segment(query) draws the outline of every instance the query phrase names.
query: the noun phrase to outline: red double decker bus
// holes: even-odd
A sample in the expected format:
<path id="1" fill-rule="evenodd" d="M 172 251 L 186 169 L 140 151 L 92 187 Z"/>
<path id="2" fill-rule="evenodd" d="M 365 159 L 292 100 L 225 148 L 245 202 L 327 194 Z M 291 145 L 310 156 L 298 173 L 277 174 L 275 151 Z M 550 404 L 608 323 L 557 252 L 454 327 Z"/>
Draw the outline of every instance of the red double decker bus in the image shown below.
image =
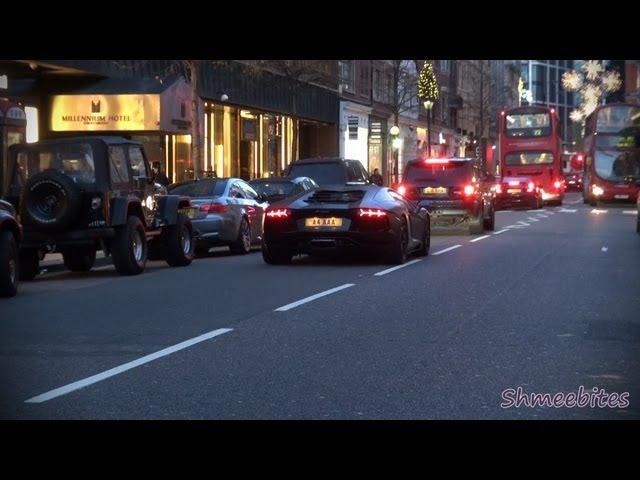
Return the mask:
<path id="1" fill-rule="evenodd" d="M 564 197 L 564 180 L 562 166 L 562 157 L 560 123 L 555 109 L 542 106 L 521 106 L 502 111 L 499 120 L 499 148 L 500 176 L 505 177 L 519 176 L 531 178 L 542 190 L 542 196 L 543 202 L 561 204 Z"/>
<path id="2" fill-rule="evenodd" d="M 636 202 L 640 188 L 640 106 L 631 104 L 615 103 L 600 106 L 590 114 L 585 123 L 584 144 L 585 153 L 583 191 L 584 202 L 596 206 L 598 202 Z"/>

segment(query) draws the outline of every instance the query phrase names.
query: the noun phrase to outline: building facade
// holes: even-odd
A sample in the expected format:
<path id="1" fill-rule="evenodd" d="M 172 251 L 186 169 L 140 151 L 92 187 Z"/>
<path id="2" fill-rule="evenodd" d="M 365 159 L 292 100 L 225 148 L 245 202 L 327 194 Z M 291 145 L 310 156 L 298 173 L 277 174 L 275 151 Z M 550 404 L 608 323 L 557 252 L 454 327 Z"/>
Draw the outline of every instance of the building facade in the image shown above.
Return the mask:
<path id="1" fill-rule="evenodd" d="M 521 74 L 524 89 L 522 101 L 556 108 L 561 123 L 563 142 L 567 148 L 575 146 L 579 140 L 580 134 L 580 128 L 569 119 L 570 112 L 579 104 L 578 94 L 567 91 L 562 87 L 562 76 L 566 71 L 580 67 L 574 60 L 521 60 Z"/>
<path id="2" fill-rule="evenodd" d="M 625 76 L 624 89 L 625 101 L 631 103 L 640 104 L 640 60 L 627 60 L 625 63 Z"/>
<path id="3" fill-rule="evenodd" d="M 0 89 L 0 96 L 34 110 L 33 120 L 26 128 L 36 131 L 31 140 L 71 135 L 100 133 L 121 135 L 143 142 L 150 161 L 160 163 L 171 180 L 177 181 L 208 175 L 241 177 L 247 179 L 281 174 L 290 161 L 303 157 L 338 155 L 339 98 L 336 85 L 307 81 L 303 76 L 294 77 L 269 65 L 253 65 L 237 61 L 200 61 L 197 71 L 197 103 L 193 109 L 191 85 L 184 80 L 184 60 L 50 60 L 46 61 L 9 61 L 0 63 L 0 75 L 7 76 L 7 88 Z M 195 166 L 192 158 L 191 133 L 194 120 L 201 135 L 200 164 Z M 331 77 L 331 64 L 325 66 L 327 79 Z"/>

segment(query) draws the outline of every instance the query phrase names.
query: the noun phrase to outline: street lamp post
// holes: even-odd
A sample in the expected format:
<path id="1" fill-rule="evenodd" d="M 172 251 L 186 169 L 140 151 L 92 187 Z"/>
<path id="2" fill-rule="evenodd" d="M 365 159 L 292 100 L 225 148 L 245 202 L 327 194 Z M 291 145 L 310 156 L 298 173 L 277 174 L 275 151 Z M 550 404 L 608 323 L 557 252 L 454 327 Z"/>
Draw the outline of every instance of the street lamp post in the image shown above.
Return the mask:
<path id="1" fill-rule="evenodd" d="M 434 104 L 434 102 L 430 100 L 425 100 L 423 104 L 427 113 L 427 156 L 430 157 L 431 155 L 431 122 L 430 118 L 431 114 L 431 110 Z"/>

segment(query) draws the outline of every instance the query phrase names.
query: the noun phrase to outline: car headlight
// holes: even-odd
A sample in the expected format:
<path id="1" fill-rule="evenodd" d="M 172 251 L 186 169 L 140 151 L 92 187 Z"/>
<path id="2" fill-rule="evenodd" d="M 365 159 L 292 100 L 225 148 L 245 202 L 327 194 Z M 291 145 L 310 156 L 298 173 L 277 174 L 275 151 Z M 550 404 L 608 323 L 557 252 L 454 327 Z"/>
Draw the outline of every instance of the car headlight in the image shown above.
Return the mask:
<path id="1" fill-rule="evenodd" d="M 596 196 L 600 196 L 604 194 L 604 190 L 600 187 L 596 185 L 593 185 L 592 190 L 593 194 Z"/>

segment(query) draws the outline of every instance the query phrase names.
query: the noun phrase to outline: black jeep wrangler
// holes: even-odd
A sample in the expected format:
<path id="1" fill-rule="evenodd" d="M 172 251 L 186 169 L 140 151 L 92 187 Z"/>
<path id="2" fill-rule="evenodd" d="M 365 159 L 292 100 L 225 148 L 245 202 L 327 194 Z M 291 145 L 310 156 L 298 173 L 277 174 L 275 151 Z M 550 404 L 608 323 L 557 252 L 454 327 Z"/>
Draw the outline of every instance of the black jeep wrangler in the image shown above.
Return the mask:
<path id="1" fill-rule="evenodd" d="M 15 296 L 17 292 L 18 260 L 18 246 L 22 236 L 22 230 L 21 226 L 17 220 L 15 211 L 11 204 L 0 199 L 0 297 L 8 297 Z"/>
<path id="2" fill-rule="evenodd" d="M 116 269 L 121 275 L 133 275 L 143 272 L 148 257 L 155 259 L 164 258 L 170 266 L 186 266 L 193 260 L 194 232 L 190 219 L 195 211 L 188 198 L 167 194 L 163 187 L 155 183 L 142 145 L 120 137 L 96 136 L 92 137 L 74 137 L 42 141 L 37 143 L 13 145 L 9 150 L 9 164 L 12 168 L 7 198 L 17 210 L 24 230 L 19 255 L 21 280 L 32 280 L 38 272 L 39 262 L 48 252 L 61 252 L 67 269 L 76 272 L 90 271 L 94 264 L 97 249 L 102 249 L 106 256 L 111 255 Z"/>

